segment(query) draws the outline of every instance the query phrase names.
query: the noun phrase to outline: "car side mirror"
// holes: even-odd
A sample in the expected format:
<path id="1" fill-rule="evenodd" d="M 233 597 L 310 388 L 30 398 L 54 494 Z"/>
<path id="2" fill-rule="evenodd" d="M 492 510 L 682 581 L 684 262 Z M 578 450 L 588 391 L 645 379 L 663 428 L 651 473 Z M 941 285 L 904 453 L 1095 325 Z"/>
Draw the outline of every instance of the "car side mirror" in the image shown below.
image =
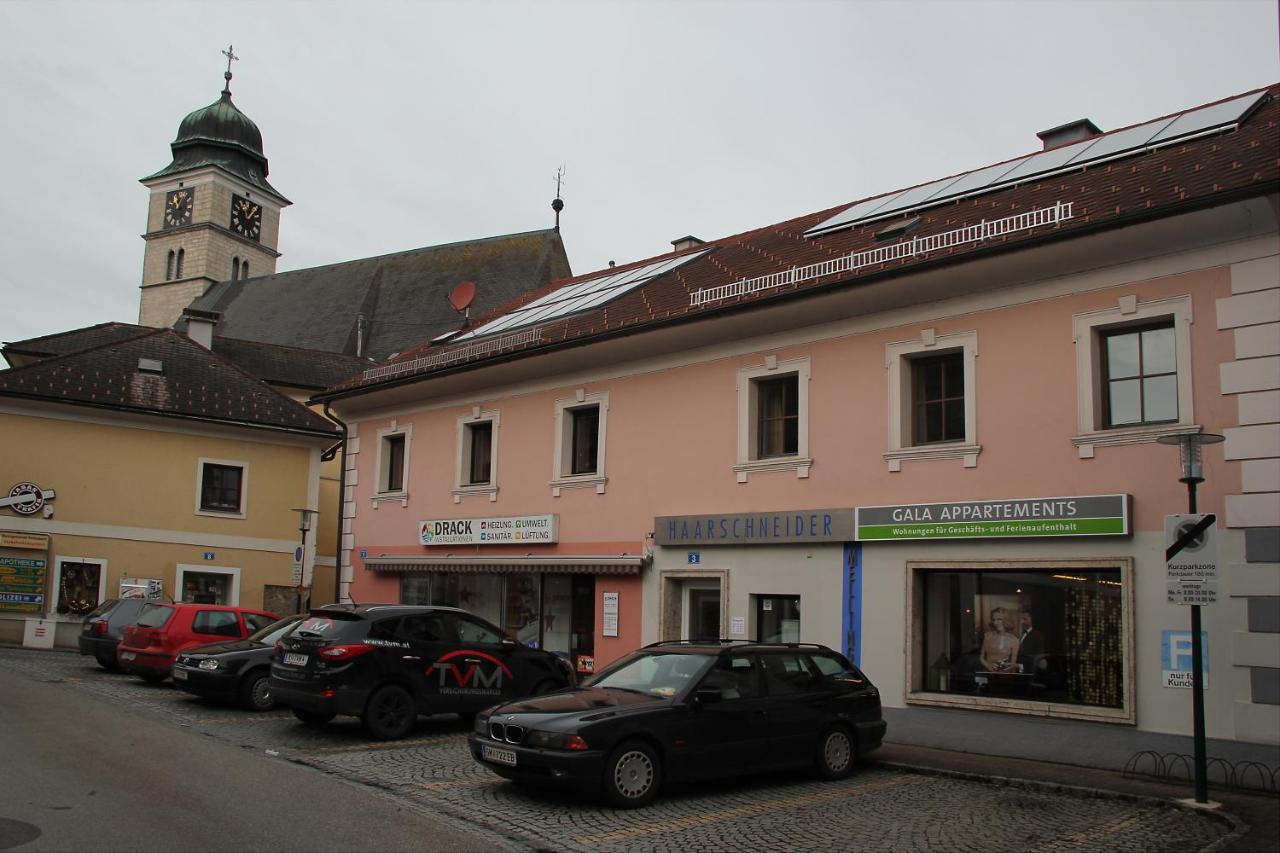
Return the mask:
<path id="1" fill-rule="evenodd" d="M 517 646 L 517 642 L 513 639 L 509 637 L 504 636 L 501 640 L 501 645 L 506 648 L 513 648 Z"/>
<path id="2" fill-rule="evenodd" d="M 693 698 L 693 702 L 695 706 L 700 706 L 720 703 L 723 699 L 723 695 L 721 690 L 717 688 L 707 687 L 700 687 L 695 692 Z"/>

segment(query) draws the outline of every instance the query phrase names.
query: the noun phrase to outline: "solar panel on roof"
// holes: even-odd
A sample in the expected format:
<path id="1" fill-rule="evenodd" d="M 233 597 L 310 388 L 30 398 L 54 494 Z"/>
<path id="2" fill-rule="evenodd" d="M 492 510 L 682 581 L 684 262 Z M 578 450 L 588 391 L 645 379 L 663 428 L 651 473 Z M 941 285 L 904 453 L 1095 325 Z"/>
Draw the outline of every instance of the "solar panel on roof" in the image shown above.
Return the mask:
<path id="1" fill-rule="evenodd" d="M 709 249 L 666 259 L 624 271 L 610 273 L 566 286 L 543 296 L 454 340 L 462 340 L 551 320 L 602 305 L 665 273 L 705 255 Z"/>
<path id="2" fill-rule="evenodd" d="M 1267 92 L 1257 92 L 1217 104 L 1188 111 L 1169 119 L 1164 119 L 1027 156 L 1011 162 L 993 165 L 950 179 L 943 179 L 914 189 L 860 202 L 804 232 L 806 237 L 814 237 L 861 222 L 949 200 L 995 190 L 1016 182 L 1064 169 L 1082 167 L 1094 162 L 1201 133 L 1228 128 L 1242 121 L 1265 96 Z"/>

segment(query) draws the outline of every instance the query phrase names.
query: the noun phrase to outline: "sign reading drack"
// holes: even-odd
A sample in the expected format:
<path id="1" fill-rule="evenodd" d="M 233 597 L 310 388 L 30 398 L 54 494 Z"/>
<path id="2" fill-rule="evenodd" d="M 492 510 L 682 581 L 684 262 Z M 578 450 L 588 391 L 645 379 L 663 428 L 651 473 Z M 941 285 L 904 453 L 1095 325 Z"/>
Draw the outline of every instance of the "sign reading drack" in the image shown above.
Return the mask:
<path id="1" fill-rule="evenodd" d="M 1078 496 L 860 507 L 855 509 L 855 539 L 859 541 L 898 541 L 979 538 L 1007 538 L 1124 535 L 1130 534 L 1130 497 L 1124 494 L 1112 495 Z"/>
<path id="2" fill-rule="evenodd" d="M 423 520 L 419 524 L 419 537 L 422 545 L 488 544 L 530 544 L 553 543 L 557 541 L 557 516 L 551 514 L 533 516 Z"/>

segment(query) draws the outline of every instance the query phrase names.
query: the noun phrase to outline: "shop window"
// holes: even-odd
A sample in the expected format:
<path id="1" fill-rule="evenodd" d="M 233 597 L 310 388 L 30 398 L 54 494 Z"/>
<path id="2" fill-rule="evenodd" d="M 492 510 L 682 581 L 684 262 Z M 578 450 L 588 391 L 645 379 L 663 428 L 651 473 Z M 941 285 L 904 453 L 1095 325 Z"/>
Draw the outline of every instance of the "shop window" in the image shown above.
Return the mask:
<path id="1" fill-rule="evenodd" d="M 755 609 L 756 641 L 763 643 L 787 643 L 800 641 L 800 596 L 752 596 L 755 600 Z"/>
<path id="2" fill-rule="evenodd" d="M 377 477 L 377 493 L 374 497 L 376 503 L 380 499 L 398 499 L 405 502 L 407 490 L 407 474 L 412 438 L 412 425 L 399 425 L 393 420 L 390 427 L 378 432 Z"/>
<path id="3" fill-rule="evenodd" d="M 459 574 L 458 587 L 458 606 L 491 624 L 497 625 L 501 623 L 503 610 L 503 580 L 500 575 L 492 574 Z"/>
<path id="4" fill-rule="evenodd" d="M 539 586 L 540 576 L 535 574 L 511 574 L 506 576 L 506 605 L 503 629 L 520 644 L 534 648 L 541 648 L 541 598 Z"/>
<path id="5" fill-rule="evenodd" d="M 1026 700 L 1037 705 L 1082 706 L 1118 712 L 1128 708 L 1129 675 L 1125 649 L 1129 648 L 1125 568 L 1067 565 L 1056 568 L 976 569 L 963 570 L 915 569 L 916 594 L 914 679 L 922 695 L 990 697 L 1004 703 Z"/>
<path id="6" fill-rule="evenodd" d="M 88 615 L 104 600 L 106 579 L 106 562 L 101 560 L 57 557 L 56 562 L 58 570 L 55 586 L 55 613 L 62 616 L 78 617 Z"/>
<path id="7" fill-rule="evenodd" d="M 245 518 L 245 509 L 248 471 L 246 463 L 234 461 L 207 459 L 201 458 L 199 462 L 199 482 L 197 506 L 197 513 Z"/>
<path id="8" fill-rule="evenodd" d="M 808 440 L 808 391 L 810 372 L 808 358 L 781 361 L 769 355 L 762 366 L 739 369 L 737 373 L 738 407 L 738 453 L 735 468 L 738 482 L 746 482 L 749 473 L 776 470 L 796 470 L 798 477 L 808 477 L 810 463 Z"/>
<path id="9" fill-rule="evenodd" d="M 405 605 L 426 606 L 430 604 L 430 576 L 423 574 L 405 574 L 400 576 L 400 602 Z"/>
<path id="10" fill-rule="evenodd" d="M 1077 434 L 1073 439 L 1081 459 L 1095 456 L 1095 447 L 1154 441 L 1159 436 L 1198 430 L 1194 420 L 1190 352 L 1191 298 L 1185 296 L 1143 303 L 1134 296 L 1124 296 L 1111 308 L 1075 315 L 1073 325 L 1076 354 Z"/>
<path id="11" fill-rule="evenodd" d="M 1103 335 L 1102 354 L 1104 419 L 1107 428 L 1177 422 L 1177 374 L 1173 323 L 1165 322 L 1153 326 L 1108 331 Z"/>
<path id="12" fill-rule="evenodd" d="M 553 496 L 558 496 L 562 488 L 593 487 L 602 495 L 607 481 L 605 474 L 606 424 L 608 408 L 608 394 L 589 394 L 579 389 L 574 399 L 557 401 L 557 437 L 552 484 Z"/>
<path id="13" fill-rule="evenodd" d="M 178 565 L 176 588 L 181 596 L 181 601 L 187 603 L 228 605 L 236 607 L 239 603 L 239 569 L 217 568 L 189 565 Z"/>
<path id="14" fill-rule="evenodd" d="M 918 339 L 891 343 L 886 346 L 886 364 L 888 375 L 889 446 L 884 454 L 890 471 L 900 471 L 902 461 L 961 458 L 965 467 L 976 467 L 981 447 L 978 443 L 975 410 L 977 338 L 976 331 L 939 335 L 932 329 L 924 329 Z"/>

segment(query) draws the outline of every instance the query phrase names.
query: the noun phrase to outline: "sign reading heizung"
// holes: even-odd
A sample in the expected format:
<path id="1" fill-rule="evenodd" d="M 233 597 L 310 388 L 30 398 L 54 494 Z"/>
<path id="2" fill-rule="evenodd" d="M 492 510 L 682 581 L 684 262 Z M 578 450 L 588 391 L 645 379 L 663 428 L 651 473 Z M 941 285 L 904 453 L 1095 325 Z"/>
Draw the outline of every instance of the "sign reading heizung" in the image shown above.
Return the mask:
<path id="1" fill-rule="evenodd" d="M 1047 537 L 1072 536 L 1129 535 L 1129 495 L 1077 496 L 970 502 L 958 502 L 866 507 L 855 509 L 855 538 L 859 541 L 899 541 L 939 539 Z"/>

